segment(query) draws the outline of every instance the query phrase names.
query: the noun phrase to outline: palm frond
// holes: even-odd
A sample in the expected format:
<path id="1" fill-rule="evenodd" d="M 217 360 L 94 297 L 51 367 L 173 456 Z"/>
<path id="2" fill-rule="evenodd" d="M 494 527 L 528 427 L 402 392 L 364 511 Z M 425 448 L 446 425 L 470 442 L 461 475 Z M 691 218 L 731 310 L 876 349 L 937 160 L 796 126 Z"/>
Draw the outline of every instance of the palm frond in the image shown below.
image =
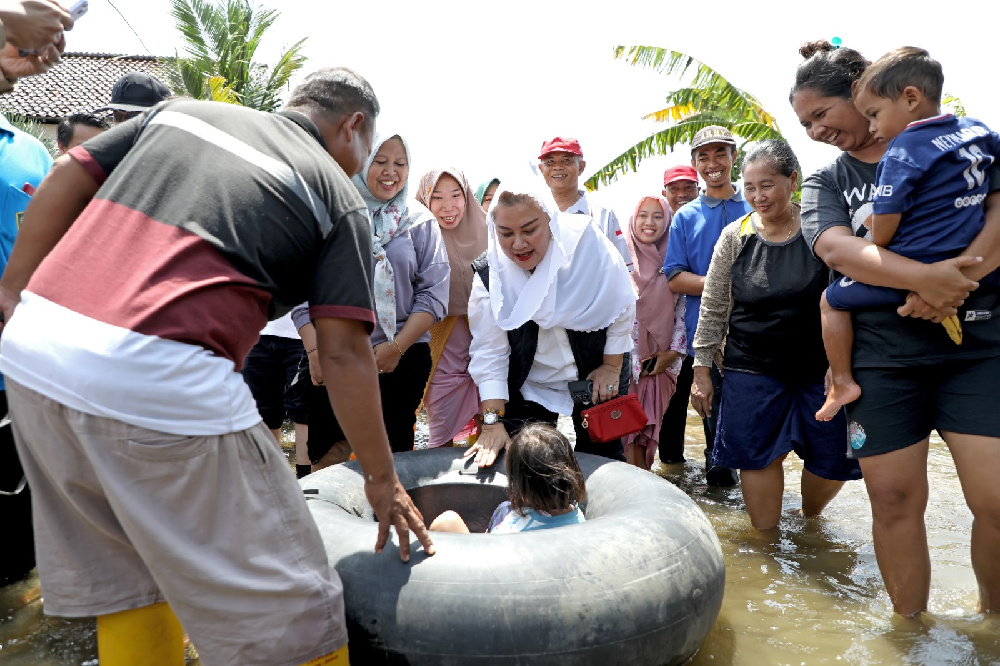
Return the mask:
<path id="1" fill-rule="evenodd" d="M 766 111 L 760 101 L 752 94 L 735 86 L 716 70 L 695 58 L 684 53 L 654 46 L 616 46 L 613 53 L 616 59 L 626 60 L 632 66 L 651 69 L 663 75 L 686 79 L 686 85 L 668 92 L 665 98 L 666 106 L 643 116 L 643 118 L 673 124 L 634 145 L 595 172 L 584 184 L 590 191 L 617 180 L 619 176 L 635 171 L 642 160 L 649 157 L 668 154 L 678 144 L 689 143 L 700 129 L 710 125 L 723 125 L 742 139 L 740 150 L 748 143 L 769 138 L 783 138 L 774 116 Z M 738 167 L 734 167 L 734 174 L 738 175 Z"/>
<path id="2" fill-rule="evenodd" d="M 700 105 L 688 104 L 672 105 L 672 106 L 641 116 L 645 120 L 653 120 L 657 122 L 679 122 L 700 112 L 701 108 Z"/>
<path id="3" fill-rule="evenodd" d="M 227 83 L 226 78 L 219 76 L 212 76 L 208 80 L 210 99 L 214 101 L 232 104 L 241 104 L 241 98 Z"/>
<path id="4" fill-rule="evenodd" d="M 945 93 L 942 100 L 942 104 L 951 108 L 954 115 L 958 117 L 966 117 L 966 110 L 962 101 L 959 97 L 951 94 Z"/>
<path id="5" fill-rule="evenodd" d="M 636 171 L 642 160 L 649 157 L 667 154 L 678 144 L 689 143 L 699 130 L 710 125 L 719 124 L 724 120 L 720 117 L 708 114 L 699 114 L 655 133 L 631 147 L 597 171 L 585 181 L 584 186 L 591 191 L 617 180 L 619 176 Z"/>
<path id="6" fill-rule="evenodd" d="M 174 81 L 175 87 L 180 87 L 193 97 L 204 99 L 238 100 L 240 104 L 268 111 L 276 110 L 281 104 L 280 95 L 296 70 L 304 65 L 306 58 L 301 54 L 304 38 L 281 54 L 276 65 L 270 68 L 253 60 L 263 38 L 280 15 L 277 10 L 257 7 L 249 0 L 171 0 L 171 15 L 185 43 L 185 56 L 176 58 L 178 74 Z"/>

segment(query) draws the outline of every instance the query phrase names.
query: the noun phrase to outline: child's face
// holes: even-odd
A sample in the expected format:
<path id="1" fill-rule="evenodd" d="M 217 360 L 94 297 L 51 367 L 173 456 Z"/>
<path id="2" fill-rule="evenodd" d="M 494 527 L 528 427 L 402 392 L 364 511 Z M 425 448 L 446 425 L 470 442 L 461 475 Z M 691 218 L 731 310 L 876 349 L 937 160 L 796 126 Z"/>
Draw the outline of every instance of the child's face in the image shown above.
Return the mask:
<path id="1" fill-rule="evenodd" d="M 913 96 L 907 92 L 915 89 L 908 86 L 896 100 L 878 96 L 866 88 L 858 92 L 855 97 L 855 104 L 860 113 L 868 120 L 870 130 L 878 141 L 885 143 L 890 141 L 902 132 L 909 123 L 920 118 L 914 112 L 916 107 Z"/>

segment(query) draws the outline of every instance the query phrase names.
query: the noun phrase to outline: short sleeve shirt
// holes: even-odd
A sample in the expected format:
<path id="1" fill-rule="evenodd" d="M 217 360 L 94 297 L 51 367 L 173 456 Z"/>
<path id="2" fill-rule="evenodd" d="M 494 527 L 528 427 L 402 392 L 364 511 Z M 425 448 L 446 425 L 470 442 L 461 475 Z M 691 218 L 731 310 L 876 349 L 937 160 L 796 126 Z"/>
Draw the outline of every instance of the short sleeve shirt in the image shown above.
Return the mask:
<path id="1" fill-rule="evenodd" d="M 716 242 L 726 226 L 751 212 L 751 208 L 744 198 L 740 189 L 735 187 L 735 193 L 728 199 L 723 200 L 703 194 L 697 199 L 682 206 L 673 216 L 669 230 L 668 243 L 663 270 L 667 281 L 682 272 L 688 272 L 701 276 L 707 275 Z M 701 296 L 686 295 L 686 330 L 689 346 L 688 354 L 694 356 L 693 344 L 697 327 L 701 301 Z"/>
<path id="2" fill-rule="evenodd" d="M 891 142 L 878 165 L 873 210 L 875 214 L 902 214 L 900 225 L 888 248 L 897 254 L 928 263 L 956 256 L 967 247 L 983 227 L 985 219 L 983 203 L 989 189 L 988 175 L 1000 152 L 1000 137 L 977 120 L 946 115 L 913 122 Z"/>
<path id="3" fill-rule="evenodd" d="M 971 295 L 959 312 L 963 323 L 964 338 L 961 347 L 951 343 L 941 324 L 897 315 L 895 306 L 852 312 L 855 331 L 855 343 L 852 363 L 854 367 L 890 367 L 924 365 L 960 359 L 972 359 L 996 356 L 1000 349 L 1000 294 L 994 289 L 984 286 Z M 816 241 L 823 232 L 835 226 L 851 227 L 857 236 L 866 236 L 864 221 L 872 212 L 877 165 L 860 161 L 844 152 L 833 162 L 805 179 L 802 191 L 802 233 L 814 253 Z M 1000 181 L 994 174 L 990 191 L 1000 188 Z"/>
<path id="4" fill-rule="evenodd" d="M 30 200 L 30 192 L 38 186 L 51 167 L 52 158 L 41 142 L 10 124 L 4 117 L 0 115 L 0 273 L 4 270 L 18 232 L 24 211 Z M 0 392 L 5 388 L 3 377 L 0 375 Z"/>
<path id="5" fill-rule="evenodd" d="M 15 380 L 76 409 L 166 432 L 195 435 L 222 434 L 254 425 L 260 418 L 238 370 L 266 321 L 308 299 L 312 316 L 362 320 L 370 331 L 374 323 L 371 277 L 371 240 L 366 207 L 351 181 L 327 152 L 318 128 L 303 114 L 268 114 L 233 105 L 180 100 L 167 102 L 71 150 L 70 155 L 91 174 L 101 189 L 29 281 L 22 307 L 3 336 L 2 370 Z"/>

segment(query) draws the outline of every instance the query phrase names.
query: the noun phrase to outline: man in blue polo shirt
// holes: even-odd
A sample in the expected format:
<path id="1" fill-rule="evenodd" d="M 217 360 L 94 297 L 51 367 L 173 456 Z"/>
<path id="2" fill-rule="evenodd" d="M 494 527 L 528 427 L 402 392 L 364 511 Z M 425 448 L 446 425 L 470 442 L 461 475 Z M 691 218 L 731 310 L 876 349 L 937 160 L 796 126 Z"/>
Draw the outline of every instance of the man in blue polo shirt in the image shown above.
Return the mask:
<path id="1" fill-rule="evenodd" d="M 736 153 L 736 142 L 729 130 L 720 126 L 708 126 L 698 132 L 692 142 L 692 164 L 706 184 L 705 189 L 698 198 L 681 207 L 674 215 L 670 226 L 664 273 L 673 292 L 685 295 L 687 300 L 685 314 L 689 356 L 694 357 L 693 342 L 697 325 L 704 282 L 716 242 L 725 226 L 750 212 L 751 208 L 731 180 L 731 172 Z M 714 486 L 731 486 L 739 482 L 735 470 L 711 466 L 711 453 L 714 442 L 718 406 L 717 399 L 721 392 L 717 385 L 715 403 L 709 418 L 704 420 L 706 443 L 706 476 L 708 484 Z M 717 368 L 713 368 L 713 381 L 719 383 L 721 379 Z"/>
<path id="2" fill-rule="evenodd" d="M 11 125 L 4 117 L 0 115 L 0 273 L 5 268 L 20 224 L 20 218 L 27 205 L 31 194 L 49 170 L 53 160 L 40 141 Z M 23 579 L 35 565 L 31 517 L 30 489 L 23 483 L 24 475 L 15 447 L 10 422 L 0 424 L 0 515 L 4 515 L 5 553 L 0 564 L 0 585 Z M 8 415 L 7 398 L 2 375 L 0 375 L 0 417 Z"/>

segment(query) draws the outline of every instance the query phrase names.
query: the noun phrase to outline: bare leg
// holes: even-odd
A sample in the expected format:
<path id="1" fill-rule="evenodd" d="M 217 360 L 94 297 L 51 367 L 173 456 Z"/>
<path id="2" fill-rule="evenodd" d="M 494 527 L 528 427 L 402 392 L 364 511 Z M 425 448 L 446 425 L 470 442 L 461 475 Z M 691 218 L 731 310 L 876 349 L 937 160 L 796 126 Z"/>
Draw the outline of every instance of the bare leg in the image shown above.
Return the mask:
<path id="1" fill-rule="evenodd" d="M 965 497 L 973 516 L 971 543 L 971 560 L 980 590 L 979 612 L 996 612 L 1000 611 L 1000 511 L 1000 484 L 996 483 L 1000 475 L 1000 442 L 995 438 L 943 432 L 943 436 L 954 458 Z"/>
<path id="2" fill-rule="evenodd" d="M 280 428 L 276 429 L 269 429 L 272 435 L 280 446 L 281 442 L 281 438 L 282 432 Z"/>
<path id="3" fill-rule="evenodd" d="M 928 438 L 916 444 L 890 453 L 861 458 L 860 463 L 871 503 L 873 522 L 873 538 L 877 562 L 895 611 L 901 615 L 913 617 L 927 609 L 931 572 L 924 517 L 928 496 L 927 466 Z"/>
<path id="4" fill-rule="evenodd" d="M 308 425 L 299 423 L 294 423 L 296 465 L 310 465 L 307 443 L 308 439 Z"/>
<path id="5" fill-rule="evenodd" d="M 439 515 L 429 526 L 429 530 L 433 531 L 459 533 L 469 533 L 470 531 L 464 521 L 457 512 L 449 510 Z"/>
<path id="6" fill-rule="evenodd" d="M 784 484 L 783 462 L 786 456 L 782 455 L 762 470 L 740 470 L 740 480 L 745 504 L 753 526 L 759 530 L 768 530 L 777 526 L 781 516 L 781 506 Z"/>
<path id="7" fill-rule="evenodd" d="M 809 471 L 804 469 L 802 473 L 801 483 L 802 507 L 802 515 L 806 517 L 814 517 L 820 515 L 823 510 L 839 492 L 843 486 L 845 482 L 826 479 L 818 476 Z"/>
<path id="8" fill-rule="evenodd" d="M 818 421 L 829 421 L 845 405 L 857 399 L 861 394 L 861 388 L 854 380 L 851 370 L 852 351 L 854 336 L 850 312 L 836 310 L 829 305 L 824 291 L 820 305 L 823 341 L 831 371 L 832 383 L 827 393 L 826 400 L 815 416 Z"/>
<path id="9" fill-rule="evenodd" d="M 312 472 L 315 472 L 335 464 L 346 462 L 351 457 L 352 449 L 347 440 L 340 440 L 334 444 L 328 452 L 317 462 L 312 465 Z"/>

